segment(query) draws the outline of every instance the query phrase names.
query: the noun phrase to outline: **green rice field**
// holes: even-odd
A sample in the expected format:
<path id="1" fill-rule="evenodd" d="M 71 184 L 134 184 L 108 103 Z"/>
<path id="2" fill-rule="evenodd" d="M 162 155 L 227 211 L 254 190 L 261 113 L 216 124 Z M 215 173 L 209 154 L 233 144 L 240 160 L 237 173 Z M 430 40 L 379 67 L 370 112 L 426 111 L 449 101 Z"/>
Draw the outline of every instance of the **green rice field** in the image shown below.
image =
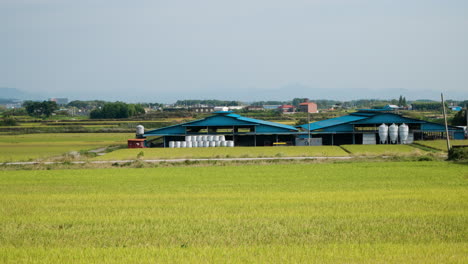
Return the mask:
<path id="1" fill-rule="evenodd" d="M 126 144 L 126 140 L 134 135 L 125 133 L 120 134 L 88 133 L 65 133 L 63 134 L 36 134 L 14 135 L 0 135 L 0 162 L 27 161 L 47 159 L 54 156 L 59 156 L 72 151 L 90 150 L 104 147 L 112 145 L 119 145 Z"/>
<path id="2" fill-rule="evenodd" d="M 446 140 L 433 140 L 431 141 L 415 141 L 415 143 L 420 145 L 436 149 L 444 151 L 448 151 L 447 150 Z M 453 145 L 468 145 L 468 140 L 450 140 L 450 144 Z"/>
<path id="3" fill-rule="evenodd" d="M 102 169 L 32 170 L 0 171 L 0 262 L 5 263 L 440 263 L 468 263 L 468 174 L 467 165 L 444 162 L 341 162 L 332 163 L 191 167 L 171 167 L 144 169 Z"/>
<path id="4" fill-rule="evenodd" d="M 399 155 L 422 154 L 424 151 L 413 147 L 409 145 L 342 145 L 341 147 L 348 151 L 354 155 Z"/>
<path id="5" fill-rule="evenodd" d="M 134 149 L 120 149 L 95 158 L 97 160 L 130 160 L 135 159 L 140 152 L 143 152 L 143 159 L 168 159 L 201 158 L 226 158 L 271 157 L 287 157 L 310 156 L 332 157 L 341 156 L 349 156 L 344 150 L 337 146 L 325 146 L 309 147 L 289 146 L 287 147 L 237 147 L 231 148 L 227 147 L 209 148 L 156 148 Z"/>

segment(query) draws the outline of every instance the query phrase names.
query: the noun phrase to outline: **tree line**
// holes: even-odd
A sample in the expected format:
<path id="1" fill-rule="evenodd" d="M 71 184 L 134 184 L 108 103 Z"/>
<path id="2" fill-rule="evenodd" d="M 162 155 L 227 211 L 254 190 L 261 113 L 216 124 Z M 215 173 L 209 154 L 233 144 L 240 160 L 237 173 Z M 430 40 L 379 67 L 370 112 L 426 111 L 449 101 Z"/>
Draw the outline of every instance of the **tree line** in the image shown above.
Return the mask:
<path id="1" fill-rule="evenodd" d="M 90 112 L 90 119 L 114 119 L 134 117 L 135 116 L 144 114 L 145 112 L 144 108 L 138 104 L 129 104 L 122 102 L 110 102 L 106 103 L 100 108 L 95 109 Z"/>

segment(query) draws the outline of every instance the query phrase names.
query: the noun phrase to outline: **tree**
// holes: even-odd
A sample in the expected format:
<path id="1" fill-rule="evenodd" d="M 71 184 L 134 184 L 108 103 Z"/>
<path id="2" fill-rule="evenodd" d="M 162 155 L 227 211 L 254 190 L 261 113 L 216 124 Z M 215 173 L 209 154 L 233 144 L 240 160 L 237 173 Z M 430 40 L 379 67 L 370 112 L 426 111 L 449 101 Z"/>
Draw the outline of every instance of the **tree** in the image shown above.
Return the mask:
<path id="1" fill-rule="evenodd" d="M 308 99 L 306 98 L 294 98 L 292 101 L 292 105 L 296 107 L 299 107 L 299 104 L 304 102 Z"/>
<path id="2" fill-rule="evenodd" d="M 451 124 L 454 126 L 466 126 L 467 124 L 466 114 L 467 110 L 460 110 L 462 111 L 458 111 L 452 120 Z"/>
<path id="3" fill-rule="evenodd" d="M 141 105 L 137 104 L 127 104 L 123 102 L 116 102 L 112 103 L 105 103 L 101 109 L 96 109 L 90 112 L 90 119 L 112 119 L 127 118 L 145 113 L 144 109 Z"/>
<path id="4" fill-rule="evenodd" d="M 43 117 L 47 118 L 51 116 L 53 112 L 57 110 L 58 106 L 56 102 L 52 101 L 35 102 L 33 101 L 27 101 L 23 103 L 23 104 L 28 114 L 29 115 L 33 117 Z"/>

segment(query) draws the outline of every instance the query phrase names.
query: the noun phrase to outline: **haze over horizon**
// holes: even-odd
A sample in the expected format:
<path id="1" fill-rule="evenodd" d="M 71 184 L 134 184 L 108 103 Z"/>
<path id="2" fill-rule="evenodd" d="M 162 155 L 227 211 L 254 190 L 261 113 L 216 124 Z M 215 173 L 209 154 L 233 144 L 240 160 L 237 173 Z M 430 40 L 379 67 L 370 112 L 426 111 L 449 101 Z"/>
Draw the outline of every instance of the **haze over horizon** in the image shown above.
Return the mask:
<path id="1" fill-rule="evenodd" d="M 116 1 L 0 0 L 0 33 L 4 41 L 0 42 L 0 87 L 16 88 L 30 94 L 77 99 L 96 99 L 150 102 L 173 102 L 178 99 L 219 99 L 249 101 L 262 100 L 288 100 L 296 97 L 321 98 L 343 100 L 366 98 L 397 98 L 400 94 L 409 99 L 439 99 L 441 91 L 450 99 L 468 99 L 468 1 L 456 0 L 415 0 L 411 1 L 393 0 L 324 0 L 268 1 L 264 0 L 227 2 L 210 0 L 192 1 Z"/>

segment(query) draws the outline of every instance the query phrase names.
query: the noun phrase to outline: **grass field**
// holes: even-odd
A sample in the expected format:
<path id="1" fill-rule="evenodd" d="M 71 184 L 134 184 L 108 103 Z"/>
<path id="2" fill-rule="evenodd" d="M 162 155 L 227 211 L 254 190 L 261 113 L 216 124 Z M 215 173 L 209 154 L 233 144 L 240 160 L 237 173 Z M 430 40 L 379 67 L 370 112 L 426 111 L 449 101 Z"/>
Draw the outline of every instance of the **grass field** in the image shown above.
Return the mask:
<path id="1" fill-rule="evenodd" d="M 180 159 L 187 158 L 212 158 L 263 157 L 276 157 L 299 156 L 319 156 L 323 157 L 344 156 L 348 156 L 348 154 L 340 148 L 336 146 L 304 147 L 293 146 L 291 147 L 238 147 L 230 148 L 226 147 L 210 148 L 157 148 L 135 149 L 121 149 L 96 158 L 96 160 L 126 160 L 135 159 L 139 152 L 144 152 L 142 159 L 167 159 L 176 158 Z"/>
<path id="2" fill-rule="evenodd" d="M 0 171 L 0 263 L 192 263 L 196 262 L 233 263 L 295 263 L 299 262 L 338 263 L 466 263 L 468 259 L 468 217 L 467 166 L 444 162 L 382 162 L 360 163 L 347 163 L 190 167 L 135 169 L 59 170 L 41 171 Z"/>
<path id="3" fill-rule="evenodd" d="M 354 155 L 403 155 L 422 154 L 423 151 L 415 148 L 408 145 L 342 145 L 341 147 L 348 151 Z"/>
<path id="4" fill-rule="evenodd" d="M 40 159 L 46 159 L 53 156 L 58 156 L 72 151 L 89 150 L 104 147 L 111 145 L 117 145 L 126 144 L 126 140 L 133 137 L 135 135 L 124 133 L 120 134 L 86 133 L 66 133 L 62 134 L 37 134 L 15 135 L 0 135 L 0 162 L 25 161 Z"/>
<path id="5" fill-rule="evenodd" d="M 448 151 L 447 150 L 446 140 L 433 140 L 431 141 L 415 141 L 415 143 L 421 145 L 436 149 L 444 151 Z M 468 145 L 468 140 L 450 140 L 451 145 Z"/>

